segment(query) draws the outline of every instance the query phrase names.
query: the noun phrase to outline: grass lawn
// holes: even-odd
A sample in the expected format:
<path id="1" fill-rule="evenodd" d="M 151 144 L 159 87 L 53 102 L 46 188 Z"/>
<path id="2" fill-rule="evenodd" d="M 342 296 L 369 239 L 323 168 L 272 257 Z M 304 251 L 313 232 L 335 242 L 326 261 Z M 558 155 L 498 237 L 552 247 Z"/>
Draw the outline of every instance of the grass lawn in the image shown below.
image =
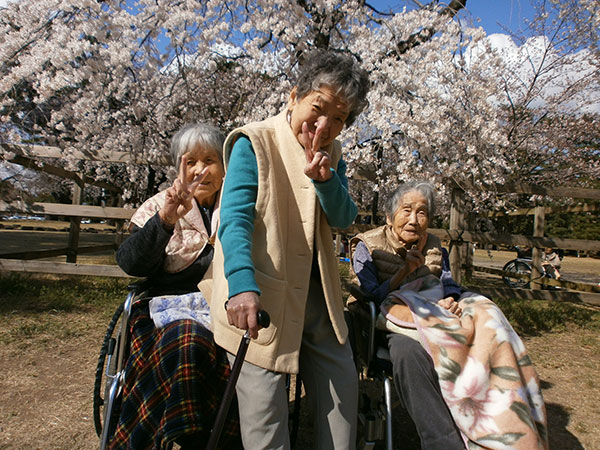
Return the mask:
<path id="1" fill-rule="evenodd" d="M 125 299 L 129 279 L 0 273 L 0 422 L 0 449 L 96 449 L 99 442 L 95 434 L 92 417 L 92 394 L 95 367 L 105 329 L 116 307 Z M 498 300 L 499 304 L 517 331 L 523 337 L 542 380 L 549 418 L 551 449 L 598 449 L 600 439 L 600 382 L 597 377 L 600 372 L 600 308 L 564 303 L 553 303 L 542 301 Z M 397 424 L 397 436 L 404 436 L 405 449 L 417 448 L 413 429 L 404 422 Z M 310 434 L 301 430 L 297 449 L 310 448 L 307 442 Z"/>

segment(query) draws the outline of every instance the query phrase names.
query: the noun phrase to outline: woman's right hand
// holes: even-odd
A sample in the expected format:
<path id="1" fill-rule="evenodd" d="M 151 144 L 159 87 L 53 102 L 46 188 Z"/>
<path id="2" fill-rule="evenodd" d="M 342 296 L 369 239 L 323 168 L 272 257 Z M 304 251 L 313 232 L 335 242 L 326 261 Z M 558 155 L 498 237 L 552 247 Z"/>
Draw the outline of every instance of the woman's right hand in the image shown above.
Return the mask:
<path id="1" fill-rule="evenodd" d="M 167 225 L 173 227 L 179 219 L 189 212 L 192 207 L 192 202 L 194 198 L 194 194 L 197 187 L 202 181 L 209 170 L 203 170 L 200 175 L 189 181 L 187 164 L 188 160 L 187 154 L 183 154 L 181 161 L 178 176 L 174 181 L 173 185 L 167 189 L 164 206 L 159 212 L 160 217 L 162 222 Z"/>
<path id="2" fill-rule="evenodd" d="M 413 245 L 411 249 L 407 251 L 405 259 L 407 270 L 406 276 L 407 275 L 415 271 L 425 263 L 425 258 L 422 252 L 422 249 L 418 248 L 418 246 Z"/>
<path id="3" fill-rule="evenodd" d="M 406 253 L 404 257 L 405 265 L 396 272 L 390 279 L 390 290 L 395 290 L 401 285 L 403 280 L 411 273 L 415 271 L 425 263 L 425 258 L 422 252 L 424 245 L 424 239 L 419 239 L 419 242 L 413 245 Z"/>
<path id="4" fill-rule="evenodd" d="M 458 317 L 461 317 L 462 313 L 462 308 L 460 307 L 458 302 L 456 301 L 451 297 L 447 297 L 437 301 L 438 305 L 447 310 Z"/>
<path id="5" fill-rule="evenodd" d="M 329 180 L 333 175 L 331 171 L 331 160 L 329 155 L 326 150 L 321 149 L 321 136 L 325 127 L 325 121 L 319 123 L 312 137 L 308 127 L 307 122 L 303 122 L 302 129 L 301 144 L 305 150 L 306 162 L 304 170 L 305 175 L 311 179 L 316 181 L 323 182 Z"/>
<path id="6" fill-rule="evenodd" d="M 249 291 L 247 292 L 243 292 L 232 297 L 228 301 L 226 305 L 227 316 L 229 324 L 243 330 L 249 330 L 250 337 L 255 340 L 258 336 L 259 325 L 257 319 L 257 314 L 262 309 L 257 292 Z"/>

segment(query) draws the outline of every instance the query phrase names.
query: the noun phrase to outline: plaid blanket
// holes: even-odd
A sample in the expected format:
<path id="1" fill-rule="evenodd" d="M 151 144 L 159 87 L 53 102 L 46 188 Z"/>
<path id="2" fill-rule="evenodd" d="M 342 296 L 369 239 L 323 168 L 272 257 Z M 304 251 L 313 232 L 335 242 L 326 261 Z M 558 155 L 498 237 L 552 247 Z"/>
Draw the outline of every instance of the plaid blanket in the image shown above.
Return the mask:
<path id="1" fill-rule="evenodd" d="M 134 304 L 130 321 L 132 339 L 130 356 L 127 362 L 121 410 L 116 430 L 109 449 L 164 449 L 173 443 L 195 442 L 193 448 L 204 448 L 208 440 L 230 371 L 225 352 L 214 344 L 212 333 L 199 323 L 192 320 L 179 320 L 159 329 L 155 327 L 148 310 L 148 300 Z M 237 403 L 234 398 L 219 443 L 221 449 L 242 449 L 239 431 Z"/>

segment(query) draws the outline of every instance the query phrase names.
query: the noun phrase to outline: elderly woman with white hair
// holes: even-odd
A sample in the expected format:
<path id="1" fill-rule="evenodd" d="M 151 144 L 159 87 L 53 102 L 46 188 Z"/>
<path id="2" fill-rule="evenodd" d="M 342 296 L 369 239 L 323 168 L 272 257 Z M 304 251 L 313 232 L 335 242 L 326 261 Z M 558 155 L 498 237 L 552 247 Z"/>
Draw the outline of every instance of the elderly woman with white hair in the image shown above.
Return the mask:
<path id="1" fill-rule="evenodd" d="M 351 256 L 353 267 L 362 289 L 373 298 L 380 310 L 377 327 L 388 332 L 387 341 L 393 368 L 394 383 L 401 400 L 416 425 L 423 450 L 453 450 L 470 448 L 548 449 L 546 415 L 538 378 L 524 345 L 498 307 L 489 299 L 471 292 L 465 292 L 452 278 L 449 269 L 448 256 L 439 239 L 426 231 L 435 210 L 435 192 L 432 184 L 414 181 L 404 184 L 397 189 L 386 205 L 387 224 L 356 236 L 351 241 Z"/>
<path id="2" fill-rule="evenodd" d="M 169 448 L 175 441 L 182 449 L 203 447 L 208 439 L 230 370 L 224 351 L 214 344 L 209 309 L 210 269 L 214 251 L 213 247 L 218 221 L 218 201 L 225 173 L 222 158 L 223 136 L 215 126 L 203 123 L 187 125 L 175 134 L 171 143 L 171 155 L 179 174 L 171 186 L 143 203 L 131 218 L 131 235 L 118 249 L 117 262 L 126 273 L 147 279 L 148 289 L 140 300 L 133 305 L 130 322 L 131 337 L 131 353 L 127 362 L 120 416 L 110 449 L 134 449 Z M 234 407 L 225 426 L 221 443 L 228 448 L 241 448 L 236 408 Z"/>

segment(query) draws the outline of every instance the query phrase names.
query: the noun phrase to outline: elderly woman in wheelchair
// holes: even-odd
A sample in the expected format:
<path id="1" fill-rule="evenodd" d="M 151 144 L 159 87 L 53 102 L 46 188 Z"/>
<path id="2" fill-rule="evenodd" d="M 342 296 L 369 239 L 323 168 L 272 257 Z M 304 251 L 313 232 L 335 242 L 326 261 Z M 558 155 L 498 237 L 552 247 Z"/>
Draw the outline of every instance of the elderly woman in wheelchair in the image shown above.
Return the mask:
<path id="1" fill-rule="evenodd" d="M 214 344 L 211 329 L 208 303 L 213 245 L 218 219 L 218 201 L 224 175 L 222 156 L 223 137 L 217 128 L 208 124 L 195 124 L 183 127 L 172 139 L 171 154 L 178 170 L 178 177 L 170 187 L 146 201 L 131 217 L 131 235 L 117 250 L 117 263 L 130 275 L 146 278 L 147 289 L 133 305 L 129 321 L 131 337 L 130 353 L 125 366 L 122 402 L 117 424 L 108 445 L 110 449 L 133 448 L 170 448 L 175 441 L 182 448 L 203 448 L 208 439 L 227 380 L 229 368 L 225 353 Z M 236 409 L 232 409 L 221 440 L 223 448 L 241 448 Z"/>
<path id="2" fill-rule="evenodd" d="M 428 183 L 410 182 L 399 187 L 386 204 L 387 224 L 356 236 L 351 240 L 351 260 L 362 292 L 374 301 L 379 312 L 376 326 L 386 334 L 394 383 L 401 402 L 415 423 L 423 449 L 505 448 L 520 449 L 548 449 L 545 410 L 538 378 L 524 345 L 498 307 L 489 299 L 471 292 L 466 292 L 453 281 L 449 270 L 448 255 L 438 238 L 428 233 L 427 229 L 435 209 L 433 186 Z"/>

